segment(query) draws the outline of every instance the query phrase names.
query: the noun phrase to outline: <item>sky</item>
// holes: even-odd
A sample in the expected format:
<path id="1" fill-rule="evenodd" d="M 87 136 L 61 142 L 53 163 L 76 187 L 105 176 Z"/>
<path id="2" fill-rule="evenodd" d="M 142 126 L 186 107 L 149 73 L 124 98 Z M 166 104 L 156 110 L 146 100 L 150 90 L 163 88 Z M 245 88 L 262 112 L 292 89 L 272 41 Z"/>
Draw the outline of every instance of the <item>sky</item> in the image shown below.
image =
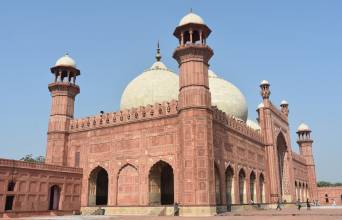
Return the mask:
<path id="1" fill-rule="evenodd" d="M 27 154 L 45 155 L 46 137 L 51 98 L 47 86 L 54 79 L 49 69 L 62 56 L 67 52 L 74 58 L 81 73 L 77 80 L 81 90 L 75 101 L 75 118 L 96 114 L 101 111 L 110 112 L 118 110 L 122 92 L 127 84 L 155 61 L 156 42 L 160 41 L 162 60 L 169 68 L 177 72 L 177 65 L 172 54 L 178 43 L 172 33 L 182 17 L 191 9 L 202 17 L 212 32 L 207 42 L 215 53 L 210 62 L 211 69 L 221 77 L 235 84 L 243 93 L 247 99 L 250 119 L 256 119 L 256 106 L 260 103 L 259 84 L 261 80 L 266 79 L 271 83 L 271 100 L 277 106 L 284 98 L 289 102 L 290 112 L 289 119 L 292 136 L 292 149 L 298 152 L 296 141 L 296 130 L 301 121 L 306 123 L 312 128 L 313 146 L 318 180 L 342 182 L 341 162 L 342 86 L 342 0 L 293 0 L 283 1 L 263 0 L 255 1 L 247 0 L 231 1 L 209 0 L 135 1 L 131 0 L 119 1 L 71 1 L 67 0 L 51 1 L 33 1 L 2 0 L 0 6 L 0 157 L 18 159 Z"/>

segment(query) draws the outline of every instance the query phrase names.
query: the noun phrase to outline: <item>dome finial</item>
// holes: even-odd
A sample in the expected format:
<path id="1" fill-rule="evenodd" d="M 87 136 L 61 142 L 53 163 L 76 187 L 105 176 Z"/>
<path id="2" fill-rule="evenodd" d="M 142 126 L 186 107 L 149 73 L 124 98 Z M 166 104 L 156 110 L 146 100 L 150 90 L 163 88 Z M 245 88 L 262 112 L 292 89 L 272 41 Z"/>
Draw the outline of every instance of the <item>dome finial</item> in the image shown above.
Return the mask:
<path id="1" fill-rule="evenodd" d="M 162 57 L 160 53 L 159 39 L 157 43 L 157 47 L 156 60 L 159 62 L 160 61 Z"/>
<path id="2" fill-rule="evenodd" d="M 190 9 L 190 13 L 194 12 L 193 11 L 191 7 Z"/>

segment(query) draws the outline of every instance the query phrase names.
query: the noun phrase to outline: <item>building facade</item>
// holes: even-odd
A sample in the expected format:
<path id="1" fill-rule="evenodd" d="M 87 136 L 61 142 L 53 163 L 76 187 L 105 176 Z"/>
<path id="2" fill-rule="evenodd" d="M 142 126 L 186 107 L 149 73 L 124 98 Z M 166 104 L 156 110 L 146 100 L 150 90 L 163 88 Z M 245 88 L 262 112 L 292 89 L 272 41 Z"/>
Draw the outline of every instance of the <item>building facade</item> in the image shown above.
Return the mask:
<path id="1" fill-rule="evenodd" d="M 160 207 L 179 203 L 181 215 L 211 215 L 232 205 L 255 203 L 275 203 L 279 201 L 293 202 L 317 199 L 316 176 L 312 148 L 311 130 L 306 124 L 299 125 L 298 134 L 299 154 L 292 151 L 288 117 L 289 113 L 289 104 L 284 100 L 278 108 L 270 100 L 270 83 L 264 79 L 260 84 L 261 102 L 257 109 L 258 114 L 257 123 L 248 119 L 247 104 L 241 91 L 232 84 L 216 75 L 209 67 L 209 62 L 214 53 L 207 43 L 211 31 L 201 17 L 191 12 L 182 19 L 173 34 L 179 42 L 172 56 L 179 65 L 178 75 L 169 70 L 161 61 L 161 55 L 158 47 L 155 63 L 131 82 L 123 92 L 120 111 L 100 114 L 83 118 L 74 118 L 74 101 L 81 88 L 76 84 L 76 78 L 81 74 L 73 59 L 67 55 L 59 59 L 51 69 L 55 79 L 49 86 L 52 100 L 47 139 L 46 164 L 64 167 L 80 168 L 82 175 L 79 204 L 83 213 L 90 213 L 101 207 L 105 209 L 107 214 L 147 214 Z M 77 196 L 71 197 L 77 200 Z"/>

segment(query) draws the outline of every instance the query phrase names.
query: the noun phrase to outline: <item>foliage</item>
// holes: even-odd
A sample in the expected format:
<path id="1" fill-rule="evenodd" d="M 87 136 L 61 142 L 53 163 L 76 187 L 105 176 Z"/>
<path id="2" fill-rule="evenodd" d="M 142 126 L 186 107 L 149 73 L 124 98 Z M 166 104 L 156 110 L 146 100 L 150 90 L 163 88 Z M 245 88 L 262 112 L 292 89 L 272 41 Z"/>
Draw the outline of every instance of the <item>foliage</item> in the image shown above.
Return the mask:
<path id="1" fill-rule="evenodd" d="M 27 162 L 40 163 L 44 163 L 45 161 L 45 157 L 43 156 L 39 156 L 35 157 L 34 158 L 32 154 L 27 154 L 29 155 L 26 155 L 19 160 Z"/>
<path id="2" fill-rule="evenodd" d="M 331 187 L 338 186 L 342 186 L 342 183 L 338 182 L 337 183 L 333 183 L 326 181 L 319 181 L 318 183 L 317 181 L 317 186 L 320 187 Z"/>

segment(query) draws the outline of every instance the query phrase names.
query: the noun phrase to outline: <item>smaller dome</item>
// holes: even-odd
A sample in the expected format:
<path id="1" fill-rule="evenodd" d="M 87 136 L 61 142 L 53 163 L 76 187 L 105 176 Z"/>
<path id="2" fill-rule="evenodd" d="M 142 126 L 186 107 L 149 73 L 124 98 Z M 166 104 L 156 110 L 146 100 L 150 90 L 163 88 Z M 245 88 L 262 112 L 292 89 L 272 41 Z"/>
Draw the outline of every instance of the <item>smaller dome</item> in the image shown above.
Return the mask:
<path id="1" fill-rule="evenodd" d="M 190 23 L 201 24 L 205 24 L 203 19 L 198 15 L 192 12 L 189 13 L 185 16 L 183 17 L 179 23 L 179 26 L 185 25 Z"/>
<path id="2" fill-rule="evenodd" d="M 307 124 L 303 123 L 301 123 L 298 128 L 297 131 L 300 132 L 307 131 L 311 131 L 311 130 Z"/>
<path id="3" fill-rule="evenodd" d="M 268 81 L 266 80 L 262 80 L 260 84 L 261 85 L 270 85 Z"/>
<path id="4" fill-rule="evenodd" d="M 288 105 L 288 102 L 286 100 L 282 100 L 281 103 L 281 105 Z"/>
<path id="5" fill-rule="evenodd" d="M 57 60 L 55 64 L 55 68 L 56 66 L 60 66 L 71 67 L 76 68 L 76 62 L 67 54 L 65 54 L 65 55 Z"/>
<path id="6" fill-rule="evenodd" d="M 257 109 L 263 108 L 264 106 L 263 102 L 261 102 L 257 107 Z"/>
<path id="7" fill-rule="evenodd" d="M 247 125 L 248 126 L 255 130 L 261 130 L 261 129 L 258 123 L 252 120 L 248 119 L 246 123 Z"/>

